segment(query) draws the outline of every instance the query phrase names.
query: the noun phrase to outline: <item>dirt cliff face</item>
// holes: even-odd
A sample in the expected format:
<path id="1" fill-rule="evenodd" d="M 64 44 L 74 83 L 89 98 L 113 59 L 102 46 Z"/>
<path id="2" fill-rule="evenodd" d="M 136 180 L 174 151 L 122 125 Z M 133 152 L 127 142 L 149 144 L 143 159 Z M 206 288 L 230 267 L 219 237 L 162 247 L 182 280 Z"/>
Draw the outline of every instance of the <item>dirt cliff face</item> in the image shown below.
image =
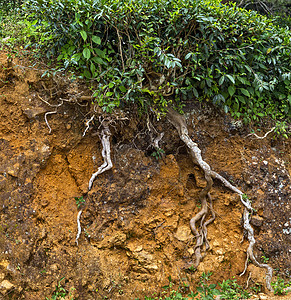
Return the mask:
<path id="1" fill-rule="evenodd" d="M 92 190 L 88 192 L 88 183 L 91 176 L 103 162 L 101 154 L 102 148 L 97 132 L 98 122 L 91 122 L 92 128 L 83 136 L 87 121 L 90 117 L 90 103 L 75 103 L 71 101 L 59 100 L 87 89 L 64 79 L 55 80 L 42 78 L 22 60 L 9 60 L 4 52 L 0 56 L 0 299 L 43 299 L 52 296 L 62 278 L 61 285 L 76 299 L 140 299 L 162 290 L 170 275 L 173 282 L 184 287 L 185 292 L 193 290 L 203 272 L 213 271 L 212 283 L 235 276 L 241 285 L 264 289 L 264 271 L 250 264 L 244 276 L 239 276 L 244 269 L 248 243 L 244 237 L 241 221 L 243 208 L 237 196 L 216 181 L 211 192 L 216 219 L 208 228 L 210 248 L 196 271 L 191 268 L 195 241 L 188 222 L 199 210 L 198 193 L 205 185 L 203 173 L 192 161 L 174 129 L 166 120 L 153 121 L 156 131 L 165 133 L 160 145 L 165 151 L 163 158 L 157 159 L 151 155 L 154 151 L 150 147 L 150 135 L 145 121 L 138 117 L 111 123 L 113 168 L 98 177 L 94 182 Z M 249 196 L 256 211 L 251 220 L 257 241 L 255 253 L 258 260 L 269 259 L 269 263 L 281 277 L 290 277 L 290 248 L 291 236 L 290 197 L 291 149 L 289 141 L 268 137 L 262 140 L 254 139 L 245 126 L 217 113 L 212 109 L 197 104 L 187 108 L 186 115 L 192 139 L 199 144 L 204 158 L 215 170 L 241 189 Z M 82 232 L 77 244 L 77 213 L 82 209 L 80 220 Z M 86 201 L 78 207 L 75 197 Z"/>

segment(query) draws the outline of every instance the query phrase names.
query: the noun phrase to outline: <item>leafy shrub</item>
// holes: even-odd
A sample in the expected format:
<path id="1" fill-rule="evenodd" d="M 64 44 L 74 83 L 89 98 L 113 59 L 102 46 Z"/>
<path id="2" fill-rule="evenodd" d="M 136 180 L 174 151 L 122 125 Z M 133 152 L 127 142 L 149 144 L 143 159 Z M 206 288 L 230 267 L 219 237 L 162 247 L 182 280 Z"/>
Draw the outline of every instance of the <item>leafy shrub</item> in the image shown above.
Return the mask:
<path id="1" fill-rule="evenodd" d="M 74 68 L 84 77 L 91 81 L 95 88 L 94 98 L 105 111 L 110 112 L 116 107 L 124 107 L 134 103 L 146 111 L 149 107 L 158 112 L 165 111 L 168 105 L 181 106 L 184 100 L 196 98 L 202 101 L 211 101 L 236 117 L 244 117 L 245 121 L 254 120 L 267 115 L 277 119 L 283 119 L 291 116 L 291 68 L 290 64 L 291 46 L 291 31 L 276 26 L 273 20 L 253 12 L 238 8 L 233 4 L 229 6 L 221 4 L 219 0 L 142 0 L 138 1 L 122 0 L 61 0 L 57 1 L 41 0 L 30 0 L 25 3 L 24 7 L 29 17 L 27 25 L 30 30 L 31 45 L 38 48 L 42 46 L 48 57 L 52 57 L 67 68 Z"/>
<path id="2" fill-rule="evenodd" d="M 285 283 L 284 279 L 283 279 L 279 277 L 277 277 L 277 280 L 271 283 L 272 286 L 274 290 L 274 294 L 277 295 L 281 295 L 285 294 L 285 289 L 291 286 L 291 281 L 290 281 L 287 283 Z"/>
<path id="3" fill-rule="evenodd" d="M 226 280 L 219 284 L 221 290 L 217 289 L 215 284 L 208 284 L 208 280 L 209 282 L 212 272 L 204 273 L 204 271 L 200 277 L 199 286 L 196 287 L 197 292 L 192 292 L 186 296 L 183 296 L 183 294 L 188 294 L 180 292 L 182 289 L 181 285 L 176 291 L 173 287 L 174 286 L 171 280 L 171 277 L 169 277 L 170 282 L 169 285 L 165 286 L 166 291 L 162 292 L 163 296 L 154 298 L 145 296 L 145 300 L 152 300 L 157 299 L 162 300 L 191 300 L 189 299 L 198 300 L 214 300 L 218 294 L 221 299 L 227 299 L 232 300 L 247 299 L 251 297 L 249 293 L 243 290 L 242 287 L 237 284 L 235 279 L 231 280 L 230 279 Z"/>
<path id="4" fill-rule="evenodd" d="M 228 280 L 223 280 L 223 282 L 221 283 L 219 283 L 219 285 L 222 291 L 221 294 L 220 298 L 222 299 L 235 300 L 242 299 L 246 299 L 250 298 L 251 295 L 246 291 L 243 290 L 241 286 L 237 284 L 235 279 L 231 280 L 232 279 L 226 279 Z"/>
<path id="5" fill-rule="evenodd" d="M 0 15 L 5 14 L 9 14 L 7 13 L 15 9 L 20 7 L 23 1 L 21 0 L 6 0 L 4 1 L 0 1 Z"/>

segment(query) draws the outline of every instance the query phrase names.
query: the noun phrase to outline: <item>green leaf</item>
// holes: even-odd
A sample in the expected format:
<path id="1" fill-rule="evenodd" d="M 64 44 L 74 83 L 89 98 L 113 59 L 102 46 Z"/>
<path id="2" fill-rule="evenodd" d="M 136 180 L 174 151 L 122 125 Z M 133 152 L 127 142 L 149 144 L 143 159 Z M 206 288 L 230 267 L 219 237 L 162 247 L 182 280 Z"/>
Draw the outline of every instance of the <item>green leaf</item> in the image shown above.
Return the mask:
<path id="1" fill-rule="evenodd" d="M 228 77 L 229 80 L 234 84 L 235 84 L 235 81 L 234 77 L 228 74 L 225 76 Z"/>
<path id="2" fill-rule="evenodd" d="M 99 36 L 97 36 L 93 35 L 92 37 L 92 41 L 98 45 L 102 44 L 101 43 L 101 40 Z"/>
<path id="3" fill-rule="evenodd" d="M 90 57 L 91 55 L 91 52 L 89 48 L 85 48 L 83 51 L 83 55 L 85 59 L 86 57 L 87 61 Z"/>
<path id="4" fill-rule="evenodd" d="M 165 66 L 169 69 L 171 66 L 171 61 L 166 58 L 165 61 Z"/>
<path id="5" fill-rule="evenodd" d="M 288 100 L 291 106 L 291 95 L 288 95 Z"/>
<path id="6" fill-rule="evenodd" d="M 105 58 L 105 52 L 97 48 L 94 48 L 95 53 L 100 57 Z"/>
<path id="7" fill-rule="evenodd" d="M 92 62 L 93 61 L 98 64 L 104 64 L 105 62 L 101 59 L 103 58 L 97 57 L 96 56 L 92 58 Z"/>
<path id="8" fill-rule="evenodd" d="M 220 87 L 223 83 L 225 78 L 225 77 L 226 76 L 222 76 L 221 78 L 220 76 L 219 82 Z"/>
<path id="9" fill-rule="evenodd" d="M 191 51 L 190 53 L 188 53 L 185 57 L 186 60 L 190 58 L 192 55 Z"/>
<path id="10" fill-rule="evenodd" d="M 80 33 L 82 37 L 84 40 L 85 42 L 87 38 L 87 33 L 83 30 L 81 31 L 80 32 Z"/>
<path id="11" fill-rule="evenodd" d="M 192 90 L 195 97 L 198 98 L 199 96 L 198 92 L 196 88 L 192 87 Z"/>
<path id="12" fill-rule="evenodd" d="M 231 97 L 233 96 L 236 90 L 237 89 L 233 86 L 229 86 L 228 88 L 228 92 Z"/>
<path id="13" fill-rule="evenodd" d="M 178 67 L 182 69 L 182 66 L 180 62 L 176 61 L 175 63 Z"/>
<path id="14" fill-rule="evenodd" d="M 245 65 L 245 68 L 251 73 L 252 73 L 252 69 L 247 65 Z"/>
<path id="15" fill-rule="evenodd" d="M 240 89 L 243 94 L 248 97 L 250 97 L 249 91 L 243 88 Z"/>
<path id="16" fill-rule="evenodd" d="M 93 62 L 91 62 L 90 69 L 93 75 L 95 72 L 96 68 Z"/>
<path id="17" fill-rule="evenodd" d="M 120 91 L 125 93 L 127 90 L 124 86 L 119 86 Z"/>
<path id="18" fill-rule="evenodd" d="M 242 96 L 237 96 L 237 98 L 241 103 L 245 104 L 246 102 L 244 97 Z"/>
<path id="19" fill-rule="evenodd" d="M 75 54 L 71 57 L 71 61 L 73 61 L 78 62 L 80 59 L 82 55 L 81 53 L 77 53 Z"/>
<path id="20" fill-rule="evenodd" d="M 112 82 L 110 82 L 108 86 L 110 89 L 114 87 L 114 83 Z"/>
<path id="21" fill-rule="evenodd" d="M 88 79 L 90 79 L 92 77 L 90 72 L 87 70 L 84 71 L 84 76 Z"/>

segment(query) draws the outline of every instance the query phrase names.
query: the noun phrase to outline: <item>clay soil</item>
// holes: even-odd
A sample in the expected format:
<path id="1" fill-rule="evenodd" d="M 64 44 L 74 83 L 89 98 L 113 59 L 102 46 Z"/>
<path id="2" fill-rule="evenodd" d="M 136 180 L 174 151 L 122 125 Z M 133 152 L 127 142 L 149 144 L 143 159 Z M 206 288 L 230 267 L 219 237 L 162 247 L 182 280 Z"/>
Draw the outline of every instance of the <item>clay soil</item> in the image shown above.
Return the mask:
<path id="1" fill-rule="evenodd" d="M 157 132 L 149 131 L 145 120 L 136 114 L 111 116 L 115 121 L 111 123 L 113 168 L 99 176 L 94 182 L 92 190 L 88 192 L 88 180 L 103 162 L 101 154 L 102 148 L 98 133 L 99 120 L 98 113 L 83 137 L 87 122 L 93 114 L 91 101 L 81 100 L 76 95 L 90 95 L 83 83 L 74 82 L 64 77 L 41 77 L 40 67 L 32 67 L 23 59 L 7 59 L 7 53 L 0 53 L 0 299 L 51 299 L 60 284 L 67 292 L 67 299 L 142 299 L 155 293 L 158 297 L 168 283 L 170 275 L 175 288 L 182 287 L 182 292 L 194 291 L 202 272 L 212 272 L 211 284 L 235 277 L 240 285 L 252 291 L 257 290 L 264 299 L 291 299 L 286 296 L 282 297 L 269 295 L 265 288 L 265 271 L 249 263 L 246 273 L 242 276 L 246 259 L 247 239 L 243 240 L 242 217 L 243 208 L 238 196 L 215 181 L 212 195 L 216 219 L 208 228 L 210 248 L 196 271 L 192 269 L 195 240 L 189 227 L 189 221 L 199 210 L 198 193 L 205 185 L 203 174 L 193 163 L 186 149 L 172 125 L 165 120 L 151 121 Z M 291 153 L 290 140 L 274 139 L 272 134 L 261 141 L 249 136 L 250 128 L 209 107 L 203 107 L 196 102 L 185 109 L 190 132 L 194 141 L 198 143 L 204 158 L 212 168 L 249 195 L 256 212 L 252 217 L 256 240 L 255 255 L 262 263 L 265 256 L 277 275 L 290 280 L 291 232 L 290 195 Z M 166 154 L 160 159 L 154 158 L 151 140 L 161 132 L 165 133 L 160 145 Z M 77 215 L 81 208 L 82 232 L 77 244 L 75 240 L 77 232 Z M 85 202 L 78 207 L 75 198 L 83 197 Z M 267 124 L 257 133 L 262 135 L 270 128 Z M 51 132 L 44 119 L 46 112 L 54 112 L 46 115 Z"/>

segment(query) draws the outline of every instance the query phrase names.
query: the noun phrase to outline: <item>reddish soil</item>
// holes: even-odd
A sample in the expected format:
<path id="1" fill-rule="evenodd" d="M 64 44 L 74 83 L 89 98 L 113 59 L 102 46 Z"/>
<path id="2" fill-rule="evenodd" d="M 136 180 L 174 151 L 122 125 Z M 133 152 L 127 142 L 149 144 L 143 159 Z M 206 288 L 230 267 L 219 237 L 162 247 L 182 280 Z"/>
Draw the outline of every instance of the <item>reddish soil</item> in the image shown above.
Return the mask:
<path id="1" fill-rule="evenodd" d="M 93 110 L 90 102 L 79 102 L 73 97 L 82 91 L 84 96 L 89 94 L 83 85 L 64 78 L 44 78 L 23 59 L 8 60 L 4 52 L 0 56 L 0 299 L 17 299 L 38 300 L 52 297 L 60 280 L 62 286 L 73 295 L 65 299 L 144 299 L 145 295 L 151 296 L 155 291 L 159 296 L 170 275 L 175 286 L 183 286 L 184 292 L 194 290 L 202 273 L 212 271 L 211 281 L 216 283 L 234 276 L 242 286 L 256 289 L 267 294 L 264 277 L 266 272 L 250 264 L 244 276 L 239 276 L 243 271 L 246 258 L 247 240 L 243 241 L 242 216 L 243 209 L 239 197 L 215 181 L 212 194 L 216 219 L 208 228 L 210 247 L 197 270 L 190 270 L 195 239 L 190 230 L 189 221 L 199 210 L 198 194 L 205 183 L 202 172 L 195 166 L 171 124 L 164 120 L 152 122 L 158 132 L 166 133 L 160 145 L 165 151 L 164 157 L 158 160 L 151 155 L 153 151 L 150 147 L 150 134 L 144 120 L 133 116 L 128 120 L 111 122 L 113 168 L 99 176 L 94 182 L 92 190 L 88 193 L 88 180 L 103 162 L 101 154 L 102 147 L 97 132 L 99 124 L 97 115 L 85 137 L 82 136 Z M 204 158 L 212 168 L 241 189 L 249 196 L 256 211 L 252 218 L 257 244 L 254 252 L 259 261 L 265 256 L 277 275 L 290 280 L 291 232 L 290 199 L 291 150 L 290 140 L 276 139 L 271 135 L 261 141 L 248 135 L 251 129 L 210 108 L 194 104 L 187 108 L 186 116 L 192 137 L 199 145 Z M 75 241 L 77 232 L 77 215 L 79 209 L 83 209 L 81 217 L 82 232 L 77 246 Z M 78 210 L 75 197 L 85 198 L 85 202 Z M 45 112 L 56 112 L 47 116 L 50 132 L 44 118 Z M 291 299 L 268 295 L 266 299 Z M 49 106 L 44 100 L 53 105 L 64 103 L 57 107 Z M 269 129 L 261 128 L 261 135 Z"/>

